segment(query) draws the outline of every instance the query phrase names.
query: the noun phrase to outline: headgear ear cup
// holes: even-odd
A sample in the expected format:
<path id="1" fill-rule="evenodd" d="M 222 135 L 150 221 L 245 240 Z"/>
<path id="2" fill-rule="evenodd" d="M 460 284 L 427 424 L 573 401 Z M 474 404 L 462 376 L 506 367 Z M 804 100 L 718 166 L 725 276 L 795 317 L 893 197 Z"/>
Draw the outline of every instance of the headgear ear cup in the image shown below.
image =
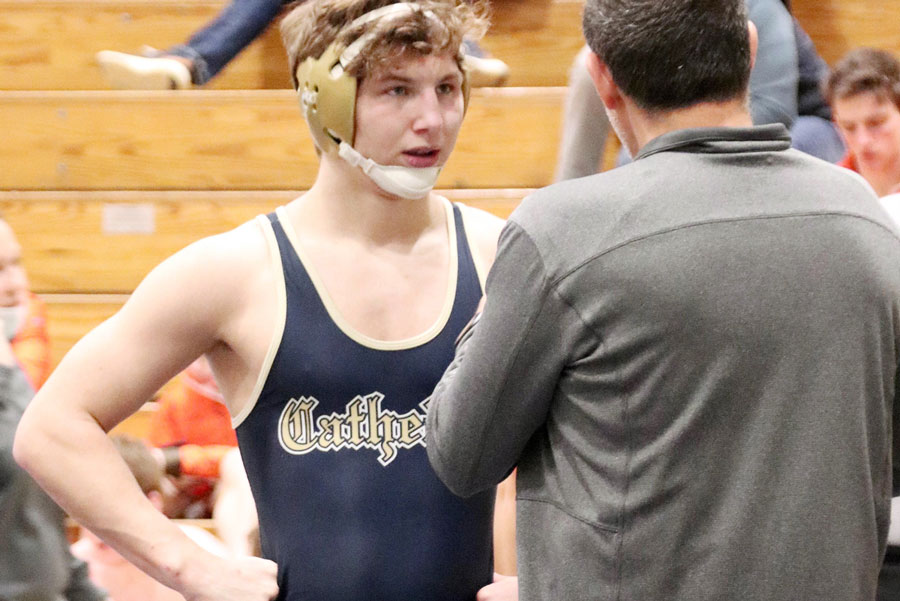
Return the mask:
<path id="1" fill-rule="evenodd" d="M 324 152 L 336 152 L 341 140 L 352 146 L 354 141 L 354 122 L 357 80 L 345 70 L 374 39 L 373 31 L 364 34 L 345 47 L 333 42 L 318 58 L 308 58 L 297 67 L 296 74 L 300 103 L 317 146 Z M 404 16 L 422 8 L 412 2 L 397 2 L 366 13 L 346 26 L 352 28 L 385 18 Z M 468 105 L 470 88 L 467 70 L 463 67 L 463 89 L 464 111 Z M 425 11 L 426 17 L 434 19 L 438 18 L 429 11 Z"/>
<path id="2" fill-rule="evenodd" d="M 315 143 L 323 153 L 337 152 L 339 142 L 344 141 L 352 145 L 354 136 L 354 125 L 357 82 L 356 78 L 344 72 L 340 65 L 340 48 L 332 43 L 318 59 L 308 58 L 297 67 L 298 92 L 301 108 Z"/>

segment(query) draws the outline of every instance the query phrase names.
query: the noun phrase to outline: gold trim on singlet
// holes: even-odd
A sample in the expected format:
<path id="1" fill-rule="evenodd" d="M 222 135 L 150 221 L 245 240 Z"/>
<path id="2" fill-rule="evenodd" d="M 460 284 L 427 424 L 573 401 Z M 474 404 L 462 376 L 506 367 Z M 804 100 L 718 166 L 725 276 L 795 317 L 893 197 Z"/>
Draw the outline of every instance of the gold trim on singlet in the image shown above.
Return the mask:
<path id="1" fill-rule="evenodd" d="M 293 227 L 290 222 L 284 207 L 279 207 L 276 212 L 285 232 L 327 312 L 336 326 L 347 336 L 361 345 L 372 349 L 389 351 L 410 349 L 425 344 L 440 334 L 448 321 L 452 311 L 456 294 L 458 271 L 458 254 L 456 229 L 452 205 L 446 198 L 439 197 L 445 209 L 449 247 L 449 275 L 445 300 L 441 311 L 437 319 L 430 327 L 420 334 L 400 340 L 382 340 L 370 337 L 357 330 L 343 317 L 304 250 Z"/>
<path id="2" fill-rule="evenodd" d="M 255 408 L 268 377 L 277 352 L 280 347 L 286 323 L 287 304 L 284 274 L 279 248 L 271 223 L 266 215 L 260 215 L 255 218 L 266 239 L 276 280 L 276 312 L 277 322 L 259 373 L 249 400 L 239 413 L 231 418 L 232 427 L 237 428 Z"/>

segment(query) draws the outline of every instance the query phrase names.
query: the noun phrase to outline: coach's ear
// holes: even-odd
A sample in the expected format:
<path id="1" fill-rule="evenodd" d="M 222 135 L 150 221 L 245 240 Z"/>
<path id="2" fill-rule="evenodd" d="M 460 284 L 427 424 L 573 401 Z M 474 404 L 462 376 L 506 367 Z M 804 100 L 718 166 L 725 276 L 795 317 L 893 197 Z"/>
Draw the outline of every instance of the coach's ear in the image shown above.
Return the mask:
<path id="1" fill-rule="evenodd" d="M 758 47 L 758 31 L 754 23 L 748 20 L 748 26 L 749 40 L 751 63 L 751 70 L 755 64 Z"/>
<path id="2" fill-rule="evenodd" d="M 587 70 L 602 101 L 608 110 L 613 110 L 619 108 L 622 102 L 622 94 L 612 77 L 611 73 L 608 67 L 597 54 L 592 51 L 587 54 L 586 65 Z"/>

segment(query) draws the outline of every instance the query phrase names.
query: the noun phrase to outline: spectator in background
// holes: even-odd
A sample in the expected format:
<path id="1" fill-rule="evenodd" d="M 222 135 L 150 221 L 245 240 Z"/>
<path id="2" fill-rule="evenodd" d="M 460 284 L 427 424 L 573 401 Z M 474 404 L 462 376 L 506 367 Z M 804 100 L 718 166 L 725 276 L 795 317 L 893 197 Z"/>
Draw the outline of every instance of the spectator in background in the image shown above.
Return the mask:
<path id="1" fill-rule="evenodd" d="M 826 96 L 834 113 L 834 119 L 847 144 L 848 152 L 840 164 L 861 174 L 880 197 L 900 192 L 900 62 L 888 51 L 869 48 L 859 48 L 851 51 L 836 64 L 825 86 Z"/>
<path id="2" fill-rule="evenodd" d="M 72 554 L 88 564 L 91 581 L 106 590 L 114 601 L 185 601 L 183 596 L 148 576 L 87 530 L 83 530 L 81 538 L 72 546 Z M 155 507 L 161 510 L 163 501 L 161 489 L 164 475 L 147 444 L 135 437 L 120 435 L 112 437 L 113 443 L 128 466 L 141 489 Z M 179 524 L 180 529 L 203 549 L 224 557 L 228 552 L 222 542 L 204 529 L 191 525 Z"/>
<path id="3" fill-rule="evenodd" d="M 835 121 L 848 146 L 848 153 L 839 164 L 862 175 L 881 198 L 882 205 L 900 227 L 900 62 L 890 52 L 868 48 L 859 48 L 851 51 L 838 61 L 825 86 L 825 93 L 833 109 Z M 900 598 L 900 496 L 892 499 L 892 519 L 885 559 L 879 576 L 877 601 L 895 601 Z"/>
<path id="4" fill-rule="evenodd" d="M 841 141 L 830 120 L 830 113 L 819 87 L 827 72 L 827 66 L 815 50 L 813 43 L 789 12 L 787 3 L 776 0 L 746 0 L 750 20 L 754 22 L 759 33 L 759 49 L 750 80 L 750 111 L 755 124 L 781 123 L 792 129 L 793 147 L 833 163 L 844 153 Z M 555 177 L 557 181 L 590 175 L 599 171 L 609 129 L 609 124 L 599 98 L 585 68 L 585 61 L 589 51 L 586 46 L 576 58 L 571 70 L 565 108 L 562 135 Z M 628 161 L 623 149 L 619 162 Z"/>
<path id="5" fill-rule="evenodd" d="M 151 419 L 148 440 L 155 447 L 154 454 L 168 475 L 176 482 L 179 492 L 175 498 L 167 498 L 165 514 L 171 517 L 206 518 L 212 514 L 213 491 L 220 472 L 220 465 L 226 454 L 237 446 L 237 440 L 227 408 L 205 358 L 200 357 L 162 390 L 157 402 L 157 409 Z"/>
<path id="6" fill-rule="evenodd" d="M 798 80 L 797 97 L 798 115 L 791 127 L 792 147 L 832 163 L 838 162 L 845 153 L 845 148 L 837 129 L 833 123 L 831 109 L 822 92 L 822 86 L 828 76 L 828 64 L 819 56 L 811 39 L 796 19 L 793 19 L 795 40 L 797 45 L 798 67 Z"/>
<path id="7" fill-rule="evenodd" d="M 10 345 L 10 340 L 21 327 L 24 312 L 20 310 L 28 300 L 27 285 L 21 263 L 21 249 L 11 228 L 5 221 L 0 221 L 0 319 L 3 329 L 0 339 L 0 598 L 4 601 L 99 601 L 106 598 L 105 594 L 89 582 L 85 564 L 70 555 L 63 525 L 63 513 L 13 460 L 11 450 L 16 426 L 33 394 L 33 390 Z"/>
<path id="8" fill-rule="evenodd" d="M 237 447 L 237 440 L 227 408 L 205 357 L 200 357 L 163 389 L 158 399 L 158 407 L 151 420 L 148 441 L 153 445 L 152 452 L 163 471 L 174 480 L 175 493 L 163 495 L 163 512 L 170 517 L 211 517 L 215 520 L 217 532 L 231 552 L 238 555 L 251 554 L 258 545 L 258 525 L 254 503 Z"/>
<path id="9" fill-rule="evenodd" d="M 33 389 L 38 390 L 47 379 L 51 370 L 50 348 L 47 327 L 46 307 L 44 301 L 30 291 L 27 275 L 22 264 L 21 249 L 9 225 L 4 222 L 4 237 L 11 236 L 18 254 L 4 266 L 6 283 L 0 294 L 2 294 L 0 310 L 3 326 L 3 334 L 11 343 L 14 355 L 25 373 Z"/>

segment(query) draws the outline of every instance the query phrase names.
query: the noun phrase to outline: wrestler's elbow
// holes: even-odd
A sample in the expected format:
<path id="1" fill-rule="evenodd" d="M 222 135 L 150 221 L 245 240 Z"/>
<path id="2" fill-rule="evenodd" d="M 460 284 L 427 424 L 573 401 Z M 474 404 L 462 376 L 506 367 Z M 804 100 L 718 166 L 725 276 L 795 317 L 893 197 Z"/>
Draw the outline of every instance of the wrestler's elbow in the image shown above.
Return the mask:
<path id="1" fill-rule="evenodd" d="M 47 454 L 41 450 L 46 449 L 48 438 L 45 425 L 40 419 L 35 419 L 34 411 L 27 410 L 17 426 L 12 449 L 14 459 L 22 468 L 29 472 L 33 472 L 37 467 L 42 456 Z"/>

